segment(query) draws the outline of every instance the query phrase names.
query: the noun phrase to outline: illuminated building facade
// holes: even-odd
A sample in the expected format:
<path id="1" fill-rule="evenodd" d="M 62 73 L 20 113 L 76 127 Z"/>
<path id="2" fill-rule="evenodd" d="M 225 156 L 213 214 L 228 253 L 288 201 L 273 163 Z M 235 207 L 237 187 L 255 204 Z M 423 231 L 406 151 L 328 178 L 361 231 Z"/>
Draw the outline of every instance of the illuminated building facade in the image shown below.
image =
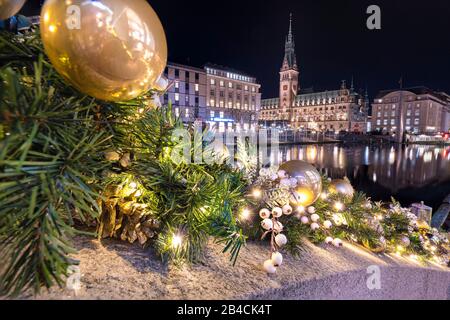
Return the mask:
<path id="1" fill-rule="evenodd" d="M 230 131 L 255 130 L 258 122 L 258 113 L 260 109 L 261 101 L 261 95 L 260 91 L 261 85 L 257 83 L 256 78 L 231 69 L 215 65 L 210 64 L 205 66 L 207 78 L 207 83 L 206 100 L 208 113 L 207 116 L 207 121 L 221 132 Z"/>
<path id="2" fill-rule="evenodd" d="M 365 133 L 367 128 L 367 108 L 369 103 L 367 94 L 364 96 L 354 91 L 353 80 L 350 89 L 343 80 L 340 89 L 331 91 L 315 92 L 312 90 L 301 90 L 299 80 L 300 72 L 295 51 L 295 43 L 292 31 L 292 18 L 289 30 L 285 45 L 285 54 L 280 72 L 280 92 L 279 97 L 271 99 L 262 99 L 259 123 L 264 126 L 288 126 L 292 128 L 325 132 L 330 131 L 334 132 L 347 131 Z"/>
<path id="3" fill-rule="evenodd" d="M 412 88 L 381 91 L 372 104 L 372 129 L 380 132 L 393 134 L 396 133 L 398 128 L 404 128 L 400 131 L 418 134 L 434 134 L 440 132 L 448 131 L 450 127 L 450 96 L 442 92 L 436 92 L 425 87 L 414 87 Z"/>
<path id="4" fill-rule="evenodd" d="M 202 68 L 197 68 L 173 63 L 169 63 L 165 73 L 171 85 L 161 102 L 166 105 L 171 100 L 176 115 L 185 123 L 191 123 L 195 121 L 200 121 L 208 123 L 210 128 L 214 127 L 220 132 L 256 129 L 261 101 L 260 85 L 255 78 L 225 67 L 209 64 Z"/>

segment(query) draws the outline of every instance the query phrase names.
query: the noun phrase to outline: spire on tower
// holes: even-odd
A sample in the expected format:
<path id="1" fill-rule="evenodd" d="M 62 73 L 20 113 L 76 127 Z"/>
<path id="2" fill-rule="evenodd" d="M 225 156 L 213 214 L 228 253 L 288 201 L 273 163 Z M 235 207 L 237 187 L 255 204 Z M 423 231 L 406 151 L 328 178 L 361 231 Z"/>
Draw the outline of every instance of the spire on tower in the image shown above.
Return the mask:
<path id="1" fill-rule="evenodd" d="M 289 27 L 289 31 L 286 39 L 285 48 L 285 55 L 282 69 L 287 70 L 291 69 L 296 70 L 298 69 L 295 51 L 295 43 L 292 28 L 292 12 L 290 15 Z"/>
<path id="2" fill-rule="evenodd" d="M 288 42 L 293 42 L 292 27 L 292 13 L 290 13 L 290 23 L 289 27 Z"/>

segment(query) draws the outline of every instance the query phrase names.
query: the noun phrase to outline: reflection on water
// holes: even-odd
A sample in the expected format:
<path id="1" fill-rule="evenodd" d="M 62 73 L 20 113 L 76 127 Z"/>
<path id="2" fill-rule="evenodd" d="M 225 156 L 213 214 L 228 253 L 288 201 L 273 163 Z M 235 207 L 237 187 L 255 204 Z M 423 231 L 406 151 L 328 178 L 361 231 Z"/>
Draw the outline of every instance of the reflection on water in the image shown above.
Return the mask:
<path id="1" fill-rule="evenodd" d="M 371 147 L 365 146 L 317 145 L 281 147 L 279 157 L 284 161 L 299 159 L 313 164 L 322 172 L 333 178 L 341 178 L 346 176 L 350 179 L 357 190 L 364 192 L 374 200 L 389 200 L 393 196 L 406 206 L 412 203 L 423 201 L 437 210 L 443 199 L 450 193 L 450 147 L 420 146 L 398 147 L 387 146 L 383 147 L 377 146 Z"/>

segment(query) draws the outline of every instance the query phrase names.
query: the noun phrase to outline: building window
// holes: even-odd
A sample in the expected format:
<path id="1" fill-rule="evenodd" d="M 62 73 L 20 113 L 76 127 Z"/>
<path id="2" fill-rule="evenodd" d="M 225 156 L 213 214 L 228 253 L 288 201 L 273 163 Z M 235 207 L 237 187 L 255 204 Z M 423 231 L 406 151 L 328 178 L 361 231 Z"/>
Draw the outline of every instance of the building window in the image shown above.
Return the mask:
<path id="1" fill-rule="evenodd" d="M 179 81 L 175 81 L 175 88 L 178 89 L 179 89 Z"/>
<path id="2" fill-rule="evenodd" d="M 210 82 L 211 85 L 215 85 L 216 84 L 215 79 L 211 79 Z"/>
<path id="3" fill-rule="evenodd" d="M 220 112 L 220 118 L 223 119 L 224 117 L 224 112 Z"/>
<path id="4" fill-rule="evenodd" d="M 199 92 L 199 84 L 195 84 L 195 91 L 198 92 Z"/>
<path id="5" fill-rule="evenodd" d="M 395 119 L 391 119 L 391 124 L 392 126 L 395 125 Z"/>
<path id="6" fill-rule="evenodd" d="M 175 93 L 175 101 L 177 101 L 178 102 L 180 98 L 179 94 L 177 93 Z"/>
<path id="7" fill-rule="evenodd" d="M 223 87 L 224 87 L 224 82 L 222 79 L 220 82 L 220 86 Z"/>
<path id="8" fill-rule="evenodd" d="M 180 112 L 179 108 L 175 108 L 175 114 L 177 118 L 180 116 Z"/>
<path id="9" fill-rule="evenodd" d="M 215 118 L 215 112 L 214 111 L 210 111 L 210 118 L 213 119 Z"/>
<path id="10" fill-rule="evenodd" d="M 228 83 L 228 88 L 232 88 L 231 89 L 233 88 L 233 83 L 231 82 Z"/>
<path id="11" fill-rule="evenodd" d="M 199 73 L 195 73 L 195 80 L 199 80 L 200 76 L 200 74 Z"/>
<path id="12" fill-rule="evenodd" d="M 213 107 L 215 106 L 215 100 L 214 99 L 210 99 L 210 106 Z"/>
<path id="13" fill-rule="evenodd" d="M 175 69 L 175 77 L 178 78 L 179 78 L 180 74 L 179 69 Z"/>

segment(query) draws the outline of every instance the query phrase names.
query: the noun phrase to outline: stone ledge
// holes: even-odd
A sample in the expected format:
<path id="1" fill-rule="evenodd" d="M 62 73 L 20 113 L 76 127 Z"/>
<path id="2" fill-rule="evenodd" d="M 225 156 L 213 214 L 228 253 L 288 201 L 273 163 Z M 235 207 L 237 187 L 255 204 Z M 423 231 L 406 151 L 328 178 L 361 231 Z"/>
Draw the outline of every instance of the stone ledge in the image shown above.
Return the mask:
<path id="1" fill-rule="evenodd" d="M 24 294 L 23 299 L 156 299 L 160 300 L 183 299 L 224 299 L 228 300 L 241 299 L 449 299 L 450 269 L 433 265 L 424 266 L 413 260 L 386 255 L 374 255 L 361 248 L 347 243 L 340 249 L 328 246 L 316 246 L 306 243 L 298 259 L 285 254 L 285 261 L 276 274 L 269 276 L 261 270 L 261 263 L 269 257 L 268 246 L 260 243 L 250 243 L 243 250 L 236 266 L 231 266 L 226 255 L 221 254 L 222 247 L 211 243 L 206 250 L 204 262 L 200 264 L 178 268 L 162 264 L 151 249 L 146 249 L 113 240 L 100 242 L 87 238 L 77 238 L 76 245 L 80 251 L 76 256 L 80 261 L 82 276 L 82 288 L 76 296 L 73 291 L 55 289 L 38 297 Z M 379 266 L 381 271 L 381 290 L 368 290 L 366 283 L 368 277 L 367 268 L 373 265 Z"/>

